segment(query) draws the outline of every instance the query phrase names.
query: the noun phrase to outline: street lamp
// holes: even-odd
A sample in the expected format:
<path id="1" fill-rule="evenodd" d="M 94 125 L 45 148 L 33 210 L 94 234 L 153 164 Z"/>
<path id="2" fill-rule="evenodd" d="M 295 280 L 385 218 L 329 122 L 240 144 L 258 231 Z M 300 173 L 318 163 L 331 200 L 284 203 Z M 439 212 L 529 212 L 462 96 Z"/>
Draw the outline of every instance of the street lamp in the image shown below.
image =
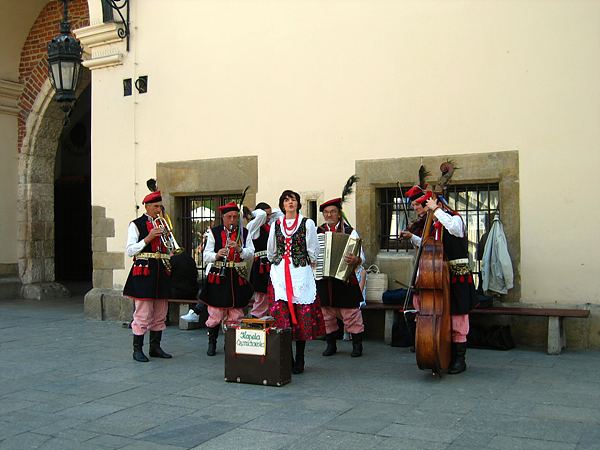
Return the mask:
<path id="1" fill-rule="evenodd" d="M 70 33 L 70 24 L 68 21 L 68 0 L 62 0 L 63 4 L 63 19 L 60 25 L 60 30 L 61 34 L 53 38 L 48 47 L 49 78 L 56 91 L 55 100 L 61 103 L 61 108 L 64 112 L 68 112 L 76 98 L 75 93 L 79 79 L 82 57 L 82 48 L 78 40 L 73 37 Z"/>

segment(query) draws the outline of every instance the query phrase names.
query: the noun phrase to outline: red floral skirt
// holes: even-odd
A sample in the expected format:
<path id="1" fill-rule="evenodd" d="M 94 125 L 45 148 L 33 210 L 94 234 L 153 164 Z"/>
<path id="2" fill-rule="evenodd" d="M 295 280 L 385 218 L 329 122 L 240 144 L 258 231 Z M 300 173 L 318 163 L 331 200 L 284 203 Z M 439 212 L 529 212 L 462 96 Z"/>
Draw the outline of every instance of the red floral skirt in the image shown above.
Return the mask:
<path id="1" fill-rule="evenodd" d="M 274 301 L 274 291 L 272 286 L 269 282 L 268 290 L 270 309 L 270 314 L 275 320 L 275 326 L 278 328 L 292 328 L 292 340 L 313 340 L 326 334 L 324 321 L 319 302 L 316 300 L 311 304 L 293 304 L 297 322 L 296 326 L 292 324 L 291 318 L 287 301 L 280 300 Z"/>

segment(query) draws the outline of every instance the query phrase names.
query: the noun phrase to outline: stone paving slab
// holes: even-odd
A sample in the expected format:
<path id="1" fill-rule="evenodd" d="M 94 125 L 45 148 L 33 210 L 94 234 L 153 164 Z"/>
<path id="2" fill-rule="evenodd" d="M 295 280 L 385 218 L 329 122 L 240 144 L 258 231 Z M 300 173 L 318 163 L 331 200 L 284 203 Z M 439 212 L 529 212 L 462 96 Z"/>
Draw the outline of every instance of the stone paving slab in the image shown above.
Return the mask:
<path id="1" fill-rule="evenodd" d="M 553 449 L 600 449 L 600 352 L 566 350 L 559 356 L 547 356 L 542 349 L 515 349 L 510 351 L 468 350 L 467 357 L 469 369 L 462 375 L 437 378 L 417 369 L 414 354 L 403 348 L 392 348 L 379 341 L 366 341 L 363 358 L 349 358 L 349 342 L 339 342 L 339 353 L 329 358 L 321 357 L 324 341 L 308 342 L 306 371 L 281 388 L 224 382 L 223 335 L 219 337 L 217 357 L 206 357 L 206 330 L 181 330 L 171 326 L 164 332 L 163 347 L 175 357 L 170 360 L 151 359 L 150 363 L 137 363 L 131 359 L 131 331 L 114 322 L 85 321 L 81 297 L 54 301 L 0 300 L 0 450 L 33 448 L 54 449 L 270 449 L 483 449 L 534 448 Z"/>

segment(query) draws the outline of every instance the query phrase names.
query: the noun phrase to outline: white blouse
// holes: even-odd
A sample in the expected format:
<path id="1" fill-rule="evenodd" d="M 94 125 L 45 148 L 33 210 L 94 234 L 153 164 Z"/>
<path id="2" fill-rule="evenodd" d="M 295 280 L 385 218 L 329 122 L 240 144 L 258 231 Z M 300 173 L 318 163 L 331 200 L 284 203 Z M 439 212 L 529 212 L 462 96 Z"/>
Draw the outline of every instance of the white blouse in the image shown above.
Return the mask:
<path id="1" fill-rule="evenodd" d="M 311 265 L 296 267 L 291 262 L 290 271 L 293 291 L 292 302 L 295 304 L 311 304 L 315 301 L 316 295 L 316 285 L 314 277 L 313 270 Z M 271 266 L 270 275 L 274 290 L 276 300 L 288 301 L 285 279 L 285 261 L 283 258 L 279 264 Z M 318 242 L 316 225 L 311 219 L 307 219 L 306 224 L 306 242 L 308 255 L 312 264 L 316 263 L 319 247 Z M 274 224 L 270 229 L 267 247 L 267 256 L 272 262 L 277 252 L 276 236 L 275 231 L 277 224 Z M 299 214 L 298 222 L 291 235 L 295 234 L 303 219 L 303 216 Z M 292 226 L 296 219 L 280 219 L 286 221 L 287 226 Z M 282 233 L 286 236 L 282 221 L 279 225 Z"/>

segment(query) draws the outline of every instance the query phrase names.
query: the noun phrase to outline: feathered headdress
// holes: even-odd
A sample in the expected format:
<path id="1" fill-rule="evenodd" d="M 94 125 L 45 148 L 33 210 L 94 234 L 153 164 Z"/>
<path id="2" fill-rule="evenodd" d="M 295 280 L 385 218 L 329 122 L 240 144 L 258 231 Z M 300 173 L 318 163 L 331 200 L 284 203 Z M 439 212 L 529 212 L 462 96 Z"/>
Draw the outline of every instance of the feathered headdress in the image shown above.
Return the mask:
<path id="1" fill-rule="evenodd" d="M 353 174 L 348 179 L 343 189 L 342 193 L 341 202 L 342 204 L 346 201 L 348 196 L 350 196 L 353 192 L 353 187 L 355 183 L 359 181 L 359 177 Z M 350 226 L 351 225 L 343 209 L 342 208 L 341 214 L 344 221 Z"/>
<path id="2" fill-rule="evenodd" d="M 155 192 L 159 189 L 157 187 L 157 183 L 156 179 L 152 178 L 151 178 L 147 180 L 146 184 L 148 188 L 151 192 Z"/>
<path id="3" fill-rule="evenodd" d="M 342 192 L 341 201 L 343 204 L 346 200 L 346 197 L 352 194 L 353 192 L 353 185 L 357 182 L 359 181 L 359 177 L 354 174 L 350 176 L 345 185 Z"/>
<path id="4" fill-rule="evenodd" d="M 428 186 L 427 181 L 426 183 L 426 178 L 430 176 L 431 174 L 425 167 L 424 165 L 420 165 L 419 172 L 418 171 L 419 179 L 418 185 L 424 192 Z"/>
<path id="5" fill-rule="evenodd" d="M 240 214 L 239 217 L 238 230 L 239 230 L 236 241 L 237 241 L 240 246 L 242 246 L 243 238 L 243 234 L 241 230 L 243 229 L 243 220 L 245 215 L 244 212 L 244 205 L 243 205 L 245 198 L 247 192 L 250 187 L 250 185 L 248 185 L 244 190 L 241 195 L 239 205 Z"/>

